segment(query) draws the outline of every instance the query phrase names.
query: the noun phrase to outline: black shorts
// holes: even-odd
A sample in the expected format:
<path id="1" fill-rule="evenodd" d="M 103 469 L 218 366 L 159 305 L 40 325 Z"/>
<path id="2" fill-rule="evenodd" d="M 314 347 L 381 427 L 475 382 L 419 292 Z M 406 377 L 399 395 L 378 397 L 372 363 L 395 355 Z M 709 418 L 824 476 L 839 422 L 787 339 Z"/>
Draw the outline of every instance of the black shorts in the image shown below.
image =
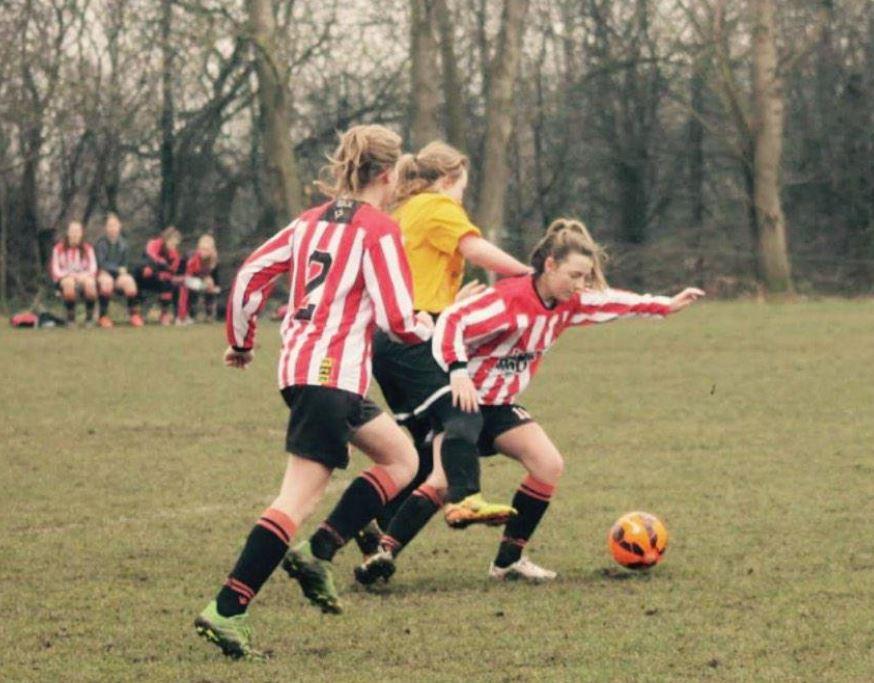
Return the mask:
<path id="1" fill-rule="evenodd" d="M 405 425 L 415 416 L 420 416 L 431 409 L 437 404 L 444 405 L 451 402 L 449 390 L 449 377 L 434 359 L 430 342 L 414 345 L 407 345 L 392 341 L 385 333 L 378 331 L 374 336 L 372 365 L 373 375 L 380 387 L 387 403 L 398 422 Z"/>
<path id="2" fill-rule="evenodd" d="M 483 425 L 478 442 L 478 448 L 480 456 L 488 456 L 495 455 L 498 451 L 494 442 L 502 434 L 514 428 L 534 421 L 526 409 L 516 404 L 506 404 L 508 405 L 480 406 L 483 418 Z"/>
<path id="3" fill-rule="evenodd" d="M 323 464 L 329 468 L 345 469 L 349 461 L 349 442 L 355 431 L 381 414 L 381 409 L 369 399 L 341 389 L 311 385 L 297 385 L 284 388 L 281 393 L 291 412 L 286 437 L 286 450 L 294 455 Z"/>

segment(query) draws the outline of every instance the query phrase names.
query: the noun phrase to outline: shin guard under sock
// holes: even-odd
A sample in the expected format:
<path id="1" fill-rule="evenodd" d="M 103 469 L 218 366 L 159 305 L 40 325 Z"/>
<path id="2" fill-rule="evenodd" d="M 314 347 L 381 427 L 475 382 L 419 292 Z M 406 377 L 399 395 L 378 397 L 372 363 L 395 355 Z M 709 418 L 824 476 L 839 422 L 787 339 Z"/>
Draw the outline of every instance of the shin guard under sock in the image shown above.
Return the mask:
<path id="1" fill-rule="evenodd" d="M 428 485 L 423 485 L 415 490 L 398 511 L 380 542 L 381 545 L 391 550 L 393 555 L 397 556 L 404 547 L 410 543 L 413 539 L 427 524 L 442 505 L 441 497 L 435 489 Z"/>
<path id="2" fill-rule="evenodd" d="M 376 466 L 360 474 L 344 492 L 334 509 L 313 535 L 310 540 L 313 555 L 317 558 L 330 561 L 338 550 L 370 521 L 377 517 L 384 505 L 397 495 L 398 489 L 391 477 L 382 467 Z"/>
<path id="3" fill-rule="evenodd" d="M 517 516 L 511 518 L 505 526 L 504 534 L 495 561 L 496 566 L 504 568 L 519 560 L 524 547 L 532 535 L 547 509 L 555 487 L 539 481 L 529 474 L 523 481 L 513 498 L 512 505 L 518 512 Z"/>
<path id="4" fill-rule="evenodd" d="M 448 484 L 446 502 L 455 503 L 480 491 L 480 468 L 477 444 L 483 423 L 482 413 L 464 413 L 459 410 L 445 422 L 444 436 L 440 451 L 442 464 Z"/>
<path id="5" fill-rule="evenodd" d="M 245 546 L 227 580 L 217 595 L 217 610 L 221 616 L 232 616 L 245 612 L 249 604 L 281 561 L 296 530 L 296 525 L 285 513 L 269 507 L 263 514 L 249 534 Z"/>

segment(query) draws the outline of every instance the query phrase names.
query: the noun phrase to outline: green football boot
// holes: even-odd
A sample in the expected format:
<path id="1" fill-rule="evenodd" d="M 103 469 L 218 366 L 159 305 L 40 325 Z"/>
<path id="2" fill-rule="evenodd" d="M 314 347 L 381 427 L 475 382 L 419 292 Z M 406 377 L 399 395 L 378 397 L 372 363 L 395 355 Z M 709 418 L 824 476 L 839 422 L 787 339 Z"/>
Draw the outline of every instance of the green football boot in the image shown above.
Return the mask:
<path id="1" fill-rule="evenodd" d="M 264 661 L 268 659 L 268 654 L 254 649 L 251 644 L 252 636 L 251 626 L 248 622 L 248 614 L 245 613 L 230 617 L 223 617 L 217 611 L 216 601 L 212 600 L 195 620 L 194 624 L 198 635 L 219 647 L 225 655 L 235 659 L 243 659 L 253 661 Z"/>
<path id="2" fill-rule="evenodd" d="M 316 558 L 312 553 L 310 542 L 306 540 L 289 550 L 282 562 L 282 567 L 291 578 L 297 580 L 306 598 L 325 613 L 340 614 L 342 609 L 337 591 L 334 584 L 331 562 Z"/>

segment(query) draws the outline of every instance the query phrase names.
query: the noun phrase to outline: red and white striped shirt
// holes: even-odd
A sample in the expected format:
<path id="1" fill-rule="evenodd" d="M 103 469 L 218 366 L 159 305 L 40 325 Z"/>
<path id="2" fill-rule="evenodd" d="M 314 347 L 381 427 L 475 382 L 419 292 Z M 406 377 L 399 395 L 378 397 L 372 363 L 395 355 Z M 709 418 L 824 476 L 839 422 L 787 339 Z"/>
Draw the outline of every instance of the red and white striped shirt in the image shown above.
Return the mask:
<path id="1" fill-rule="evenodd" d="M 93 247 L 87 243 L 82 243 L 81 246 L 70 247 L 62 240 L 55 244 L 49 266 L 50 276 L 55 284 L 64 277 L 84 273 L 97 276 L 97 261 Z"/>
<path id="2" fill-rule="evenodd" d="M 345 200 L 339 200 L 308 211 L 257 249 L 240 268 L 230 294 L 227 318 L 227 337 L 233 348 L 250 349 L 253 344 L 256 320 L 276 279 L 289 272 L 289 306 L 281 326 L 282 344 L 277 380 L 281 388 L 293 385 L 316 385 L 339 388 L 361 395 L 367 394 L 371 376 L 372 336 L 377 325 L 402 343 L 414 344 L 429 340 L 431 331 L 415 319 L 412 300 L 412 282 L 398 227 L 390 217 L 369 205 Z"/>
<path id="3" fill-rule="evenodd" d="M 521 276 L 502 280 L 478 296 L 456 303 L 442 313 L 436 324 L 432 342 L 435 359 L 446 370 L 467 364 L 467 370 L 478 390 L 480 403 L 484 405 L 510 404 L 526 387 L 537 370 L 544 354 L 568 327 L 606 322 L 625 317 L 642 316 L 664 316 L 670 313 L 670 297 L 643 295 L 612 289 L 585 291 L 551 308 L 546 307 L 535 289 L 533 276 Z"/>

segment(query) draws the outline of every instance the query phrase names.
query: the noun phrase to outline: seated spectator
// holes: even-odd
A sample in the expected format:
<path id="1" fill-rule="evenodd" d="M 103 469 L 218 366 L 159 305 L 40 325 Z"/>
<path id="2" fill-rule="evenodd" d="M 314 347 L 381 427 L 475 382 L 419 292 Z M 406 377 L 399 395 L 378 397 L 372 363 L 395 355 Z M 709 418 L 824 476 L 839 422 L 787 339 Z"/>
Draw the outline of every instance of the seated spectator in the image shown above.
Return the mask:
<path id="1" fill-rule="evenodd" d="M 218 255 L 214 237 L 209 234 L 204 234 L 199 238 L 196 250 L 188 257 L 185 267 L 185 277 L 179 291 L 179 309 L 176 324 L 189 324 L 193 322 L 188 312 L 196 309 L 201 294 L 204 294 L 204 311 L 206 320 L 213 322 L 216 318 L 216 310 L 217 296 L 221 290 L 217 281 Z"/>
<path id="2" fill-rule="evenodd" d="M 99 300 L 99 325 L 104 328 L 110 328 L 114 325 L 108 314 L 109 301 L 114 291 L 122 292 L 126 299 L 131 326 L 140 327 L 144 324 L 140 314 L 136 282 L 128 271 L 128 245 L 121 233 L 121 223 L 116 213 L 108 213 L 104 226 L 105 234 L 96 240 L 95 248 L 98 270 L 97 280 Z"/>
<path id="3" fill-rule="evenodd" d="M 53 249 L 49 270 L 51 278 L 60 292 L 66 308 L 66 318 L 68 328 L 75 323 L 75 306 L 78 294 L 84 298 L 86 307 L 86 325 L 94 325 L 94 310 L 97 297 L 96 277 L 97 271 L 97 263 L 93 247 L 84 240 L 84 232 L 82 224 L 77 221 L 71 221 L 67 227 L 65 237 L 56 243 Z"/>
<path id="4" fill-rule="evenodd" d="M 180 272 L 181 260 L 179 249 L 182 237 L 178 229 L 169 225 L 156 237 L 147 242 L 145 250 L 146 262 L 136 269 L 136 283 L 141 296 L 144 291 L 157 292 L 161 309 L 160 324 L 169 325 L 174 321 L 170 309 L 171 303 L 178 304 L 178 287 L 182 278 Z"/>

